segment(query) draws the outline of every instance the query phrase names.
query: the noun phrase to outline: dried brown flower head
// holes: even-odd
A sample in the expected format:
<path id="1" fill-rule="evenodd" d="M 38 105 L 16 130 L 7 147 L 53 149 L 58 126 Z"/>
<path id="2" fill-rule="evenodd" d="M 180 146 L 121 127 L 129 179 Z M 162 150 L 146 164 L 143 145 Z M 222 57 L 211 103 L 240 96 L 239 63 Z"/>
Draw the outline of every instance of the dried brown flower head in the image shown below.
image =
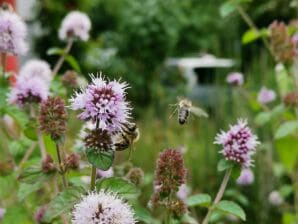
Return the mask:
<path id="1" fill-rule="evenodd" d="M 128 179 L 128 180 L 136 185 L 140 185 L 142 182 L 144 178 L 144 172 L 141 168 L 135 167 L 133 167 L 133 169 L 132 167 L 126 175 L 125 178 Z"/>
<path id="2" fill-rule="evenodd" d="M 80 159 L 80 155 L 75 153 L 71 153 L 73 154 L 68 155 L 65 160 L 65 163 L 68 168 L 73 169 L 77 169 L 79 167 Z"/>
<path id="3" fill-rule="evenodd" d="M 52 158 L 48 153 L 44 159 L 43 158 L 42 165 L 42 171 L 45 173 L 49 173 L 55 171 L 56 169 L 54 162 Z"/>
<path id="4" fill-rule="evenodd" d="M 293 58 L 295 53 L 294 50 L 294 45 L 290 37 L 287 28 L 287 26 L 282 22 L 275 21 L 270 25 L 269 30 L 270 28 L 271 47 L 276 60 L 276 61 L 284 63 L 287 62 L 291 62 Z"/>
<path id="5" fill-rule="evenodd" d="M 67 70 L 69 71 L 66 71 L 62 77 L 62 81 L 63 85 L 65 85 L 67 87 L 73 88 L 77 88 L 78 86 L 78 82 L 77 77 L 78 79 L 78 75 L 75 71 L 71 70 Z"/>
<path id="6" fill-rule="evenodd" d="M 59 140 L 63 137 L 66 130 L 67 113 L 65 107 L 65 105 L 63 101 L 60 97 L 53 97 L 55 98 L 48 97 L 46 101 L 41 104 L 39 118 L 40 128 L 44 133 L 49 134 L 54 141 L 58 141 Z"/>
<path id="7" fill-rule="evenodd" d="M 88 149 L 92 149 L 99 152 L 108 151 L 114 150 L 113 149 L 113 144 L 112 139 L 110 133 L 106 130 L 99 129 L 96 129 L 92 130 L 87 130 L 88 133 L 84 139 L 85 147 Z"/>
<path id="8" fill-rule="evenodd" d="M 284 104 L 288 106 L 298 107 L 298 91 L 294 91 L 289 93 L 283 98 L 283 100 Z"/>

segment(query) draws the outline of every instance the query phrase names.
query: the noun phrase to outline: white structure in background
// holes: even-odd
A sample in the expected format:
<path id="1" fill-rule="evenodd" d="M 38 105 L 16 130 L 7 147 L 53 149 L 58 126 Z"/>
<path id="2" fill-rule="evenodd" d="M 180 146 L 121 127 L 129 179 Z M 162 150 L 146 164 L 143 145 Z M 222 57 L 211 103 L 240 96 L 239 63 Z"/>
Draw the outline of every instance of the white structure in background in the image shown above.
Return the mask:
<path id="1" fill-rule="evenodd" d="M 200 85 L 200 83 L 198 83 L 198 77 L 195 71 L 195 69 L 200 68 L 229 68 L 235 65 L 234 60 L 228 59 L 217 58 L 213 55 L 209 54 L 204 55 L 200 57 L 186 58 L 169 58 L 166 62 L 166 66 L 177 66 L 181 72 L 183 76 L 187 81 L 188 90 L 191 91 L 198 85 Z"/>
<path id="2" fill-rule="evenodd" d="M 216 58 L 214 55 L 206 54 L 198 57 L 188 58 L 171 58 L 166 61 L 166 66 L 170 67 L 174 66 L 178 68 L 182 76 L 186 79 L 187 83 L 187 96 L 193 100 L 198 102 L 202 105 L 214 108 L 217 104 L 217 100 L 219 100 L 219 96 L 223 95 L 224 88 L 216 86 L 216 76 L 219 69 L 229 68 L 234 67 L 235 63 L 232 59 Z"/>

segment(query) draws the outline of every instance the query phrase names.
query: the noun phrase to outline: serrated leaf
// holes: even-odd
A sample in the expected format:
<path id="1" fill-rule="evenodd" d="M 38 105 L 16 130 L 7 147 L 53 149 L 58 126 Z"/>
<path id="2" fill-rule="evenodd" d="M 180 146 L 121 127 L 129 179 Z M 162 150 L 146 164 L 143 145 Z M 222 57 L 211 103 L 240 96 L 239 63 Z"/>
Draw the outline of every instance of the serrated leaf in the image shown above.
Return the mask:
<path id="1" fill-rule="evenodd" d="M 64 53 L 64 49 L 56 47 L 54 47 L 49 49 L 48 49 L 46 53 L 48 54 L 46 55 L 63 55 Z"/>
<path id="2" fill-rule="evenodd" d="M 217 166 L 217 170 L 221 172 L 222 171 L 232 168 L 234 164 L 232 164 L 234 163 L 225 159 L 221 159 L 218 163 Z"/>
<path id="3" fill-rule="evenodd" d="M 133 199 L 138 197 L 140 193 L 140 190 L 133 184 L 121 178 L 117 177 L 112 177 L 110 178 L 105 178 L 102 180 L 96 183 L 96 186 L 97 190 L 105 189 L 109 189 L 108 190 L 116 193 L 122 197 L 126 199 Z"/>
<path id="4" fill-rule="evenodd" d="M 229 1 L 224 3 L 220 6 L 220 13 L 221 17 L 226 17 L 232 13 L 236 10 L 236 5 Z"/>
<path id="5" fill-rule="evenodd" d="M 211 203 L 211 196 L 207 194 L 195 194 L 197 195 L 193 195 L 187 198 L 186 203 L 188 207 L 203 206 L 209 206 Z"/>
<path id="6" fill-rule="evenodd" d="M 29 184 L 25 183 L 21 183 L 18 191 L 18 200 L 21 201 L 22 201 L 32 193 L 38 190 L 42 187 L 42 182 L 35 182 L 37 183 Z"/>
<path id="7" fill-rule="evenodd" d="M 86 155 L 89 162 L 97 168 L 98 168 L 105 171 L 109 169 L 112 166 L 114 158 L 114 153 L 113 151 L 103 152 L 97 152 L 96 150 L 90 149 L 86 149 Z"/>
<path id="8" fill-rule="evenodd" d="M 237 203 L 230 201 L 222 200 L 224 201 L 220 201 L 216 206 L 216 209 L 222 212 L 234 215 L 235 216 L 236 216 L 244 221 L 246 220 L 246 216 L 244 211 Z"/>
<path id="9" fill-rule="evenodd" d="M 71 55 L 67 55 L 65 58 L 66 62 L 68 62 L 68 63 L 73 69 L 79 73 L 81 73 L 81 70 L 79 65 L 75 58 Z"/>
<path id="10" fill-rule="evenodd" d="M 46 212 L 43 218 L 43 221 L 51 223 L 51 221 L 60 215 L 68 212 L 72 209 L 74 205 L 80 198 L 85 192 L 85 188 L 77 186 L 73 186 L 67 188 L 63 191 L 58 194 L 48 205 Z"/>
<path id="11" fill-rule="evenodd" d="M 20 175 L 18 178 L 21 182 L 27 183 L 29 184 L 33 184 L 37 182 L 43 182 L 51 178 L 53 174 L 53 173 L 46 174 L 42 172 L 41 167 L 39 166 L 32 166 L 25 169 L 24 170 Z"/>
<path id="12" fill-rule="evenodd" d="M 288 121 L 281 124 L 277 129 L 274 137 L 275 139 L 279 139 L 295 133 L 297 133 L 298 129 L 298 121 L 294 120 L 295 121 Z"/>

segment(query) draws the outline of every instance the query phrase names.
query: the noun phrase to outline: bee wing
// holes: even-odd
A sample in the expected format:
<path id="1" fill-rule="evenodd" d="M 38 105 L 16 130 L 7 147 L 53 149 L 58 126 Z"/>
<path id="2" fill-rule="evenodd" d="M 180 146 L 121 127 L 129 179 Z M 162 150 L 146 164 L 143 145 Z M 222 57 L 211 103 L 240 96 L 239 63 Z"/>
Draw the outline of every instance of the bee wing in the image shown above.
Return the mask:
<path id="1" fill-rule="evenodd" d="M 204 110 L 198 107 L 191 107 L 190 110 L 191 113 L 199 117 L 203 117 L 208 118 L 209 116 Z"/>

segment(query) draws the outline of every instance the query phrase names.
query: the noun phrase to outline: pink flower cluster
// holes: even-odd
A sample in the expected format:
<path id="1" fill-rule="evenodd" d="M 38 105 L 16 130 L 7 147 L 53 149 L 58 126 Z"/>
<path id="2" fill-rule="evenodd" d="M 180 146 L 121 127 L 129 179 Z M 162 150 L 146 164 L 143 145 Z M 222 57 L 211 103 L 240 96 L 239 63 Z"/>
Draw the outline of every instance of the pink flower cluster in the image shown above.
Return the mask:
<path id="1" fill-rule="evenodd" d="M 12 12 L 8 11 L 0 10 L 0 51 L 2 52 L 6 52 L 11 53 L 17 55 L 21 55 L 27 52 L 28 47 L 25 41 L 26 33 L 27 35 L 27 29 L 25 24 L 20 17 L 16 14 Z"/>
<path id="2" fill-rule="evenodd" d="M 52 79 L 51 74 L 50 66 L 46 62 L 39 60 L 31 60 L 26 63 L 21 69 L 19 74 L 17 78 L 16 84 L 12 87 L 8 100 L 10 103 L 18 105 L 20 107 L 24 106 L 27 103 L 39 103 L 42 101 L 46 100 L 49 93 L 49 87 L 51 79 Z"/>
<path id="3" fill-rule="evenodd" d="M 234 73 L 229 73 L 226 79 L 226 82 L 231 85 L 235 86 L 239 86 L 243 85 L 244 81 L 244 78 L 242 73 L 236 72 L 232 72 Z"/>
<path id="4" fill-rule="evenodd" d="M 74 110 L 78 110 L 82 112 L 78 115 L 80 119 L 86 121 L 90 120 L 94 123 L 98 123 L 100 129 L 105 130 L 111 133 L 121 131 L 124 124 L 128 122 L 130 115 L 131 108 L 126 100 L 126 93 L 125 91 L 128 87 L 127 83 L 114 80 L 115 81 L 110 81 L 104 80 L 103 76 L 97 77 L 91 76 L 92 80 L 92 83 L 88 85 L 85 89 L 81 89 L 81 91 L 77 92 L 71 100 L 71 108 Z"/>
<path id="5" fill-rule="evenodd" d="M 61 26 L 59 30 L 59 37 L 62 41 L 63 40 L 71 38 L 78 38 L 86 42 L 89 38 L 89 32 L 91 28 L 91 23 L 89 17 L 84 13 L 77 11 L 73 11 L 68 14 L 63 20 Z"/>
<path id="6" fill-rule="evenodd" d="M 249 127 L 247 127 L 247 121 L 245 120 L 239 119 L 237 124 L 230 126 L 230 130 L 226 132 L 221 131 L 221 133 L 217 134 L 214 144 L 218 144 L 223 146 L 223 149 L 219 152 L 226 158 L 224 159 L 229 160 L 239 164 L 244 167 L 248 168 L 248 167 L 252 166 L 252 155 L 255 154 L 256 147 L 259 143 L 257 139 L 257 136 L 253 134 Z"/>
<path id="7" fill-rule="evenodd" d="M 257 99 L 260 104 L 267 104 L 275 100 L 276 98 L 276 92 L 275 94 L 274 90 L 268 89 L 266 87 L 262 87 L 259 93 L 258 94 Z"/>

